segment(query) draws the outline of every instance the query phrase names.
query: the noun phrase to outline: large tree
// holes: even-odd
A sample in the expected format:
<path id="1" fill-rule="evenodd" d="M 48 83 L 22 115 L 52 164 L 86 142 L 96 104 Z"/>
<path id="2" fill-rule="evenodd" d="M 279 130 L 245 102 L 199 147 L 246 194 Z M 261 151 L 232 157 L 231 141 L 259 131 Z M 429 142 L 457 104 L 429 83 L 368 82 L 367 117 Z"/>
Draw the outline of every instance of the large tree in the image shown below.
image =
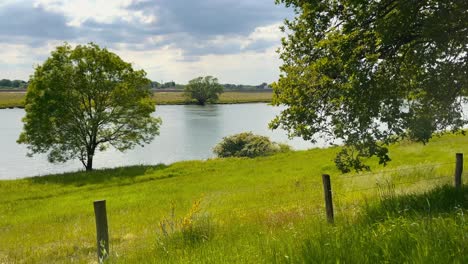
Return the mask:
<path id="1" fill-rule="evenodd" d="M 150 82 L 146 77 L 146 73 L 142 70 L 134 70 L 130 64 L 125 62 L 115 54 L 94 44 L 84 45 L 79 45 L 74 48 L 67 44 L 57 47 L 42 65 L 37 66 L 29 81 L 25 105 L 26 115 L 23 120 L 24 128 L 18 140 L 19 143 L 27 144 L 30 151 L 29 155 L 37 153 L 48 153 L 49 162 L 64 162 L 71 159 L 79 159 L 87 170 L 93 170 L 93 158 L 97 150 L 105 150 L 109 145 L 121 151 L 150 142 L 158 134 L 161 120 L 152 116 L 155 106 L 150 89 Z"/>
<path id="2" fill-rule="evenodd" d="M 283 29 L 288 35 L 283 39 L 280 54 L 282 61 L 280 80 L 274 84 L 274 104 L 288 106 L 271 124 L 272 128 L 282 127 L 288 130 L 292 136 L 300 136 L 310 141 L 319 133 L 344 143 L 344 147 L 335 160 L 341 171 L 368 169 L 361 158 L 377 156 L 384 165 L 389 159 L 387 145 L 405 138 L 425 143 L 436 133 L 447 130 L 458 131 L 466 122 L 462 114 L 462 95 L 466 94 L 467 83 L 468 39 L 468 1 L 462 0 L 276 0 L 277 4 L 282 3 L 294 9 L 296 15 L 294 19 L 286 21 Z"/>
<path id="3" fill-rule="evenodd" d="M 214 77 L 210 76 L 206 76 L 204 77 L 198 77 L 189 81 L 184 90 L 186 95 L 188 99 L 194 100 L 200 105 L 204 105 L 207 103 L 212 103 L 218 100 L 219 94 L 223 93 L 223 86 L 218 83 L 218 79 Z"/>

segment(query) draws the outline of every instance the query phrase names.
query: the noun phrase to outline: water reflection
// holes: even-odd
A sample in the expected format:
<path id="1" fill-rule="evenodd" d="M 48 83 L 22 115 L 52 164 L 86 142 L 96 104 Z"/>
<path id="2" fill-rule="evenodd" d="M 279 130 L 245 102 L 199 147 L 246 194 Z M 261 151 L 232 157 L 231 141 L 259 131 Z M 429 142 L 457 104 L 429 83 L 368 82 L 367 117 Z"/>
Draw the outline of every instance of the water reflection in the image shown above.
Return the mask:
<path id="1" fill-rule="evenodd" d="M 184 107 L 181 125 L 183 126 L 181 139 L 184 141 L 179 144 L 185 156 L 191 156 L 194 158 L 198 157 L 207 158 L 211 156 L 211 152 L 207 152 L 207 147 L 211 147 L 215 145 L 220 137 L 222 132 L 223 118 L 223 112 L 220 108 L 223 106 L 215 105 L 200 106 L 188 105 Z"/>

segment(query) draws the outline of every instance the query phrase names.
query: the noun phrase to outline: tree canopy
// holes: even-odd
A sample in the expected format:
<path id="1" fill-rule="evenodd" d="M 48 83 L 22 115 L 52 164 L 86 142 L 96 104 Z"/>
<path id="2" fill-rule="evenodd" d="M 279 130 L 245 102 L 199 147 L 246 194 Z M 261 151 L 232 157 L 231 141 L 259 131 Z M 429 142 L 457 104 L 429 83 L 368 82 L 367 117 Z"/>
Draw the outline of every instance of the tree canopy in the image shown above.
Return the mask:
<path id="1" fill-rule="evenodd" d="M 189 81 L 189 82 L 185 87 L 185 93 L 188 98 L 196 101 L 199 105 L 203 105 L 207 103 L 212 103 L 217 101 L 219 96 L 223 91 L 223 86 L 218 83 L 218 79 L 212 76 L 207 76 L 205 77 L 198 77 Z"/>
<path id="2" fill-rule="evenodd" d="M 296 15 L 294 19 L 286 21 L 283 29 L 288 35 L 283 40 L 279 51 L 282 61 L 280 80 L 273 85 L 274 93 L 273 105 L 287 105 L 287 108 L 269 124 L 274 128 L 282 127 L 289 131 L 291 136 L 300 136 L 307 140 L 313 140 L 319 133 L 345 143 L 335 162 L 342 171 L 369 169 L 362 158 L 377 156 L 383 165 L 390 160 L 387 145 L 405 138 L 425 143 L 436 133 L 448 130 L 459 131 L 466 122 L 462 114 L 463 96 L 467 89 L 468 33 L 468 1 L 464 0 L 369 0 L 276 0 L 277 5 L 281 3 L 293 8 Z"/>
<path id="3" fill-rule="evenodd" d="M 42 65 L 37 66 L 29 81 L 25 104 L 26 115 L 23 120 L 24 128 L 18 140 L 19 143 L 27 144 L 30 151 L 29 156 L 38 153 L 48 153 L 49 162 L 64 162 L 71 159 L 79 159 L 87 170 L 93 170 L 93 158 L 97 150 L 102 151 L 111 146 L 121 151 L 150 142 L 159 132 L 161 120 L 151 116 L 155 109 L 155 105 L 151 97 L 150 82 L 146 77 L 145 70 L 134 70 L 130 64 L 125 62 L 115 54 L 92 43 L 88 45 L 79 45 L 74 48 L 67 44 L 58 47 Z"/>

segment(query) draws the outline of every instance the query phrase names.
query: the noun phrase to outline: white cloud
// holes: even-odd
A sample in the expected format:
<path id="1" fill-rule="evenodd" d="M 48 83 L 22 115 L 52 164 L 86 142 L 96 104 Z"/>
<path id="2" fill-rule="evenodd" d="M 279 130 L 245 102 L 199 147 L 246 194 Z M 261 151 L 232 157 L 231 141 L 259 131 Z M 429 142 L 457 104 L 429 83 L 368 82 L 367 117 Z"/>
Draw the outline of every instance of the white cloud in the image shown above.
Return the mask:
<path id="1" fill-rule="evenodd" d="M 220 82 L 225 83 L 232 83 L 237 84 L 241 83 L 246 84 L 259 84 L 263 82 L 269 83 L 274 81 L 278 78 L 280 62 L 276 53 L 276 47 L 272 47 L 262 52 L 258 52 L 248 51 L 237 54 L 221 55 L 211 55 L 203 56 L 200 62 L 194 62 L 192 65 L 195 72 L 199 73 L 192 76 L 195 77 L 201 75 L 213 75 L 219 78 Z"/>
<path id="2" fill-rule="evenodd" d="M 280 29 L 280 25 L 281 27 L 282 23 L 274 23 L 274 24 L 266 26 L 257 27 L 248 37 L 252 40 L 264 39 L 262 40 L 279 40 L 283 36 L 283 32 Z"/>
<path id="3" fill-rule="evenodd" d="M 81 0 L 77 1 L 57 0 L 35 0 L 34 5 L 36 7 L 40 6 L 49 11 L 62 13 L 69 18 L 68 25 L 73 26 L 80 26 L 85 20 L 92 19 L 101 23 L 110 23 L 117 19 L 123 19 L 129 21 L 131 21 L 137 18 L 141 22 L 146 21 L 150 21 L 152 18 L 137 12 L 129 12 L 126 8 L 134 1 L 130 0 Z"/>
<path id="4" fill-rule="evenodd" d="M 218 78 L 221 83 L 248 84 L 259 84 L 263 82 L 273 82 L 278 78 L 280 61 L 275 51 L 275 47 L 270 48 L 261 53 L 249 51 L 238 54 L 220 55 L 209 55 L 201 56 L 197 61 L 183 61 L 183 50 L 166 46 L 160 49 L 151 51 L 138 51 L 121 49 L 115 51 L 122 59 L 133 63 L 134 67 L 146 70 L 150 79 L 164 82 L 173 80 L 179 83 L 186 83 L 191 79 L 199 76 L 212 75 Z"/>
<path id="5" fill-rule="evenodd" d="M 173 80 L 179 83 L 186 83 L 191 79 L 199 76 L 210 75 L 217 76 L 221 83 L 250 84 L 259 84 L 263 82 L 272 82 L 277 79 L 280 62 L 275 51 L 277 47 L 271 47 L 262 52 L 246 51 L 233 54 L 215 54 L 199 56 L 196 61 L 187 61 L 184 54 L 184 50 L 172 45 L 167 45 L 149 50 L 137 50 L 133 44 L 131 49 L 126 43 L 119 43 L 110 49 L 124 60 L 132 63 L 135 68 L 143 69 L 147 72 L 150 79 L 161 81 L 169 81 Z M 10 65 L 7 69 L 3 69 L 1 78 L 18 79 L 27 79 L 33 71 L 33 66 L 42 63 L 56 46 L 64 44 L 59 41 L 48 41 L 45 45 L 35 48 L 22 44 L 1 44 L 4 48 L 0 50 L 0 65 Z M 250 42 L 260 39 L 270 39 L 270 34 L 256 36 L 253 32 L 248 38 L 240 38 L 236 37 L 230 38 L 220 37 L 212 41 L 215 45 L 228 42 L 241 44 Z M 163 41 L 164 37 L 152 37 L 148 41 L 158 42 Z M 79 43 L 69 43 L 75 45 Z"/>
<path id="6" fill-rule="evenodd" d="M 27 80 L 34 71 L 35 66 L 43 63 L 44 61 L 56 47 L 63 44 L 61 41 L 49 41 L 40 47 L 32 47 L 26 44 L 14 44 L 2 43 L 2 49 L 0 49 L 0 66 L 2 69 L 0 78 Z M 76 45 L 76 43 L 69 43 L 72 45 Z"/>
<path id="7" fill-rule="evenodd" d="M 10 0 L 0 0 L 0 14 L 3 10 L 3 20 L 9 22 L 9 16 L 19 16 L 18 23 L 10 23 L 11 26 L 3 28 L 0 22 L 0 33 L 10 37 L 0 39 L 0 66 L 2 74 L 0 78 L 25 79 L 33 72 L 33 65 L 41 63 L 55 47 L 68 40 L 69 44 L 94 42 L 113 51 L 125 60 L 133 63 L 135 67 L 145 69 L 150 79 L 168 81 L 173 80 L 179 83 L 185 83 L 192 78 L 203 75 L 212 75 L 218 77 L 221 83 L 258 84 L 265 82 L 271 82 L 277 79 L 280 62 L 275 51 L 283 34 L 279 29 L 282 12 L 269 0 L 254 2 L 246 0 L 220 2 L 213 0 L 200 0 L 196 2 L 185 2 L 181 0 L 160 0 L 156 1 L 138 0 L 26 0 L 21 2 Z M 192 15 L 193 7 L 203 10 L 202 14 Z M 227 11 L 226 2 L 232 10 Z M 181 16 L 183 10 L 187 16 Z"/>

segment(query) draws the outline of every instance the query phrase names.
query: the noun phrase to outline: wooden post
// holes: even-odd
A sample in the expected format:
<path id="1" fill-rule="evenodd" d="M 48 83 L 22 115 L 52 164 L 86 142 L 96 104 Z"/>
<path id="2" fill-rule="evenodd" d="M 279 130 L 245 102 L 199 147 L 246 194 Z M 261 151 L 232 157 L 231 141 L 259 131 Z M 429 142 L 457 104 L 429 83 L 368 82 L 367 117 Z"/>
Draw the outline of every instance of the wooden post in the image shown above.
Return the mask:
<path id="1" fill-rule="evenodd" d="M 456 161 L 455 176 L 455 180 L 454 180 L 456 189 L 457 188 L 461 188 L 462 184 L 462 180 L 463 164 L 463 153 L 456 153 Z"/>
<path id="2" fill-rule="evenodd" d="M 102 263 L 108 258 L 109 254 L 109 248 L 108 227 L 106 211 L 106 200 L 101 200 L 99 201 L 94 201 L 94 208 L 96 224 L 97 242 L 97 247 L 98 263 Z"/>
<path id="3" fill-rule="evenodd" d="M 333 203 L 332 200 L 332 192 L 331 187 L 330 176 L 327 174 L 323 174 L 322 177 L 324 192 L 325 203 L 326 209 L 327 219 L 329 223 L 333 223 L 334 221 Z"/>

